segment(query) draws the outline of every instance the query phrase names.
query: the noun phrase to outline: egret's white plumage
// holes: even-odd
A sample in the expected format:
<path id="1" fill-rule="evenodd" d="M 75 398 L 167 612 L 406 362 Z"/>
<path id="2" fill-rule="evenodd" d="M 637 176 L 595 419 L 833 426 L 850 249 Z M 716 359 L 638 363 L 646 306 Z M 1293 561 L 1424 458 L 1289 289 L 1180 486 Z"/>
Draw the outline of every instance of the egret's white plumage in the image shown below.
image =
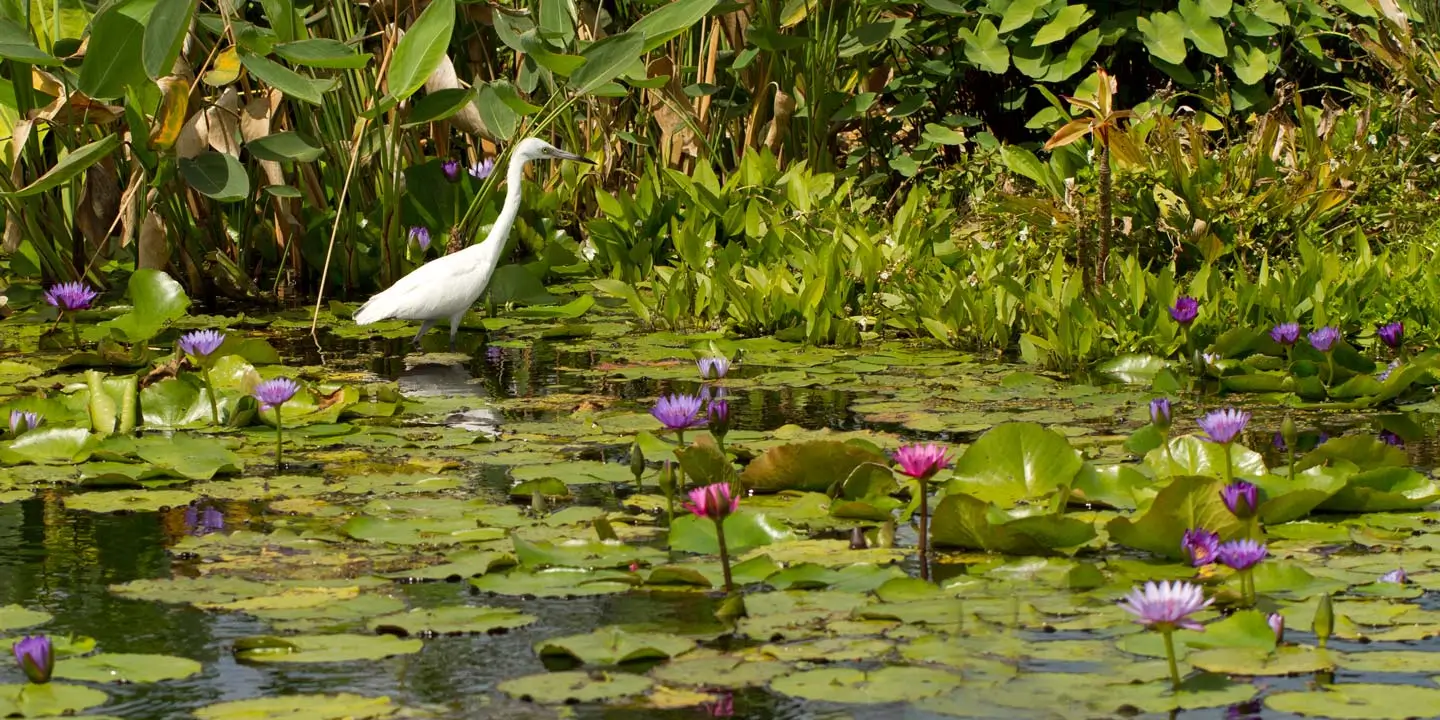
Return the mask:
<path id="1" fill-rule="evenodd" d="M 357 310 L 353 318 L 359 326 L 387 319 L 421 320 L 422 325 L 414 340 L 417 346 L 425 333 L 441 320 L 450 320 L 450 346 L 453 351 L 460 321 L 468 310 L 484 292 L 500 260 L 511 227 L 520 209 L 524 165 L 533 159 L 568 159 L 593 164 L 590 160 L 558 149 L 538 138 L 529 138 L 520 142 L 512 153 L 506 175 L 508 187 L 500 215 L 484 241 L 455 253 L 432 260 L 402 278 L 389 288 L 373 297 Z"/>

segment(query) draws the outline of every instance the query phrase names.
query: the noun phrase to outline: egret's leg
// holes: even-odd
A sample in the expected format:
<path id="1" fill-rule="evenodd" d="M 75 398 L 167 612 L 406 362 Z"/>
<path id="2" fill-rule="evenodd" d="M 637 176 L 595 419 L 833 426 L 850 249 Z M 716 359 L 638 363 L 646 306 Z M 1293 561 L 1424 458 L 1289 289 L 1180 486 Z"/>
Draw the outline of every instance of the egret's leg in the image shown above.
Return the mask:
<path id="1" fill-rule="evenodd" d="M 434 320 L 425 320 L 414 338 L 412 342 L 415 349 L 420 350 L 422 337 L 434 326 L 435 322 Z"/>
<path id="2" fill-rule="evenodd" d="M 454 352 L 456 348 L 456 341 L 458 330 L 463 314 L 463 312 L 452 317 L 450 323 L 450 352 Z"/>

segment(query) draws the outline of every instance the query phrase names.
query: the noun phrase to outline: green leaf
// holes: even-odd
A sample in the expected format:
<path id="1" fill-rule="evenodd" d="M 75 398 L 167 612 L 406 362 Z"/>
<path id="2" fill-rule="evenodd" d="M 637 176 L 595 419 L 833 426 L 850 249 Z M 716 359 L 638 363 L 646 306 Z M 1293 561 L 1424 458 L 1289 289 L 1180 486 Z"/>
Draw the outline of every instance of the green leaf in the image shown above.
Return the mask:
<path id="1" fill-rule="evenodd" d="M 739 511 L 726 517 L 724 521 L 727 550 L 733 557 L 750 549 L 797 538 L 795 533 L 765 514 L 742 507 Z M 711 555 L 717 555 L 719 550 L 714 521 L 687 513 L 676 518 L 669 531 L 669 546 L 672 551 Z"/>
<path id="2" fill-rule="evenodd" d="M 889 458 L 856 445 L 829 440 L 819 440 L 802 443 L 790 444 L 770 449 L 749 464 L 741 475 L 741 483 L 748 489 L 764 492 L 777 492 L 783 490 L 803 490 L 824 492 L 837 482 L 844 482 L 856 468 L 868 463 L 889 467 Z"/>
<path id="3" fill-rule="evenodd" d="M 0 444 L 0 459 L 7 464 L 17 464 L 21 462 L 49 465 L 68 465 L 86 461 L 94 451 L 98 439 L 88 431 L 80 428 L 50 428 L 42 427 L 25 433 L 7 444 Z"/>
<path id="4" fill-rule="evenodd" d="M 1213 477 L 1178 477 L 1161 490 L 1143 515 L 1135 518 L 1119 517 L 1113 519 L 1105 526 L 1112 540 L 1125 546 L 1148 551 L 1171 559 L 1183 559 L 1181 541 L 1186 530 L 1194 528 L 1204 528 L 1217 533 L 1224 539 L 1231 539 L 1244 529 L 1241 523 L 1225 506 L 1220 494 L 1224 482 Z"/>
<path id="5" fill-rule="evenodd" d="M 93 99 L 109 100 L 125 96 L 128 90 L 150 81 L 141 55 L 146 23 L 157 0 L 122 0 L 103 9 L 91 20 L 89 42 L 77 81 L 80 90 Z"/>
<path id="6" fill-rule="evenodd" d="M 242 63 L 248 71 L 258 79 L 271 86 L 282 91 L 287 96 L 318 106 L 323 105 L 323 94 L 337 87 L 339 82 L 338 78 L 323 80 L 307 77 L 264 57 L 242 50 L 240 54 Z M 453 2 L 453 0 L 437 0 L 437 2 Z"/>
<path id="7" fill-rule="evenodd" d="M 385 697 L 370 698 L 347 693 L 334 694 L 284 695 L 221 702 L 194 710 L 194 715 L 199 720 L 364 720 L 392 717 L 400 708 Z"/>
<path id="8" fill-rule="evenodd" d="M 102 326 L 118 330 L 127 341 L 134 343 L 142 343 L 152 338 L 170 323 L 184 316 L 190 305 L 190 301 L 180 284 L 163 271 L 154 269 L 139 269 L 129 279 L 127 293 L 131 299 L 132 307 L 130 312 L 103 323 Z"/>
<path id="9" fill-rule="evenodd" d="M 650 52 L 692 26 L 707 14 L 718 4 L 718 0 L 675 0 L 646 15 L 632 25 L 626 32 L 642 35 L 644 39 L 642 52 Z"/>
<path id="10" fill-rule="evenodd" d="M 476 106 L 479 111 L 482 124 L 487 131 L 498 137 L 512 137 L 516 131 L 519 121 L 519 116 L 515 110 L 502 99 L 502 92 L 496 87 L 503 84 L 509 86 L 503 81 L 496 81 L 492 83 L 484 83 L 476 85 L 477 95 Z"/>
<path id="11" fill-rule="evenodd" d="M 1229 53 L 1223 29 L 1193 0 L 1179 0 L 1178 8 L 1187 28 L 1188 36 L 1202 52 L 1215 57 L 1226 57 Z"/>
<path id="12" fill-rule="evenodd" d="M 404 639 L 389 635 L 357 634 L 333 634 L 329 635 L 302 635 L 279 637 L 262 636 L 237 639 L 232 646 L 237 659 L 248 662 L 269 663 L 328 663 L 378 660 L 398 655 L 407 655 L 419 652 L 424 645 L 420 639 Z"/>
<path id="13" fill-rule="evenodd" d="M 1008 34 L 1024 26 L 1034 19 L 1036 12 L 1048 4 L 1048 0 L 1013 0 L 1005 10 L 998 31 L 1003 34 Z"/>
<path id="14" fill-rule="evenodd" d="M 25 717 L 29 718 L 73 716 L 88 708 L 104 704 L 108 699 L 106 693 L 86 686 L 52 682 L 41 684 L 28 683 L 0 685 L 0 715 L 7 717 Z"/>
<path id="15" fill-rule="evenodd" d="M 549 705 L 571 705 L 579 703 L 596 703 L 646 694 L 655 683 L 645 676 L 622 672 L 569 671 L 565 672 L 547 672 L 507 680 L 496 685 L 498 690 L 512 697 Z"/>
<path id="16" fill-rule="evenodd" d="M 1063 436 L 1034 423 L 1007 423 L 991 429 L 970 446 L 956 462 L 953 472 L 955 477 L 946 484 L 947 492 L 966 493 L 982 500 L 1007 507 L 1022 500 L 1038 499 L 1070 485 L 1082 466 L 1080 455 Z"/>
<path id="17" fill-rule="evenodd" d="M 101 653 L 83 657 L 60 660 L 54 667 L 54 677 L 100 683 L 150 683 L 168 680 L 178 680 L 197 674 L 203 669 L 200 663 L 187 658 L 164 655 L 144 654 Z"/>
<path id="18" fill-rule="evenodd" d="M 903 703 L 938 695 L 961 686 L 963 681 L 960 675 L 929 667 L 889 666 L 867 671 L 853 668 L 817 668 L 779 677 L 771 682 L 770 690 L 793 697 L 830 703 L 872 704 Z"/>
<path id="19" fill-rule="evenodd" d="M 959 32 L 965 40 L 964 52 L 967 60 L 984 70 L 997 74 L 1003 74 L 1009 67 L 1009 49 L 999 37 L 998 29 L 987 19 L 979 21 L 974 30 L 963 29 Z"/>
<path id="20" fill-rule="evenodd" d="M 583 95 L 616 78 L 631 66 L 638 63 L 642 54 L 645 41 L 645 37 L 641 33 L 627 32 L 604 38 L 592 44 L 581 53 L 586 62 L 571 74 L 569 82 L 577 94 Z"/>
<path id="21" fill-rule="evenodd" d="M 427 123 L 440 121 L 449 118 L 475 100 L 478 92 L 475 88 L 451 88 L 428 93 L 413 105 L 402 127 L 408 128 Z"/>
<path id="22" fill-rule="evenodd" d="M 324 153 L 323 149 L 312 144 L 308 138 L 295 131 L 286 131 L 272 134 L 249 141 L 244 147 L 259 159 L 278 162 L 311 162 L 321 157 Z"/>
<path id="23" fill-rule="evenodd" d="M 192 188 L 205 195 L 222 202 L 234 202 L 246 199 L 250 191 L 250 182 L 245 169 L 236 158 L 228 154 L 212 151 L 207 151 L 194 158 L 179 158 L 178 165 L 181 175 Z"/>
<path id="24" fill-rule="evenodd" d="M 58 60 L 49 54 L 39 49 L 32 40 L 30 35 L 22 27 L 4 19 L 0 19 L 0 58 L 13 60 L 17 62 L 48 66 L 58 64 Z"/>
<path id="25" fill-rule="evenodd" d="M 456 19 L 454 0 L 433 0 L 398 43 L 386 76 L 388 94 L 401 100 L 407 99 L 423 85 L 425 81 L 440 65 L 448 50 Z"/>
<path id="26" fill-rule="evenodd" d="M 348 44 L 329 38 L 312 38 L 289 43 L 276 44 L 272 52 L 291 63 L 311 67 L 331 69 L 361 69 L 367 67 L 372 59 L 372 55 L 357 52 Z"/>
<path id="27" fill-rule="evenodd" d="M 1388 683 L 1380 684 L 1348 682 L 1343 684 L 1322 686 L 1316 690 L 1279 692 L 1266 695 L 1265 706 L 1278 713 L 1345 720 L 1401 720 L 1428 712 L 1421 709 L 1440 705 L 1440 688 Z"/>
<path id="28" fill-rule="evenodd" d="M 14 192 L 3 194 L 7 198 L 22 198 L 32 196 L 52 189 L 78 176 L 91 166 L 116 150 L 121 145 L 121 134 L 113 133 L 77 149 L 69 153 L 47 172 L 28 186 Z"/>
<path id="29" fill-rule="evenodd" d="M 451 606 L 447 607 L 420 608 L 373 618 L 367 622 L 367 627 L 376 632 L 389 634 L 418 635 L 449 635 L 486 633 L 523 627 L 536 621 L 538 617 L 525 614 L 516 609 L 479 606 Z"/>
<path id="30" fill-rule="evenodd" d="M 550 639 L 537 643 L 534 649 L 541 657 L 552 656 L 568 657 L 587 665 L 617 665 L 628 662 L 652 660 L 663 660 L 682 655 L 696 646 L 696 640 L 666 633 L 632 632 L 616 627 L 601 627 L 590 633 Z"/>
<path id="31" fill-rule="evenodd" d="M 1148 18 L 1142 17 L 1136 19 L 1136 27 L 1143 36 L 1146 47 L 1152 55 L 1165 62 L 1175 65 L 1182 65 L 1187 55 L 1187 50 L 1184 40 L 1188 33 L 1188 26 L 1179 14 L 1173 12 L 1154 12 Z"/>
<path id="32" fill-rule="evenodd" d="M 1098 50 L 1100 41 L 1100 30 L 1097 28 L 1090 31 L 1075 40 L 1067 52 L 1062 63 L 1056 65 L 1054 70 L 1045 79 L 1050 82 L 1059 82 L 1069 78 L 1084 69 Z"/>
<path id="33" fill-rule="evenodd" d="M 946 494 L 935 509 L 931 527 L 931 538 L 936 547 L 953 547 L 1014 555 L 1050 555 L 1059 550 L 1078 547 L 1097 536 L 1092 523 L 1059 515 L 1040 515 L 1016 518 L 1005 513 L 1001 508 L 965 494 Z"/>
<path id="34" fill-rule="evenodd" d="M 142 45 L 142 54 L 145 72 L 153 80 L 170 74 L 182 48 L 185 37 L 189 30 L 198 0 L 158 0 L 144 29 Z"/>
<path id="35" fill-rule="evenodd" d="M 1242 46 L 1237 44 L 1231 49 L 1230 65 L 1239 80 L 1247 85 L 1256 84 L 1262 81 L 1270 69 L 1268 56 L 1260 48 L 1252 46 Z"/>
<path id="36" fill-rule="evenodd" d="M 1083 5 L 1067 5 L 1037 32 L 1030 44 L 1037 46 L 1044 46 L 1062 39 L 1072 32 L 1093 16 L 1093 12 Z"/>

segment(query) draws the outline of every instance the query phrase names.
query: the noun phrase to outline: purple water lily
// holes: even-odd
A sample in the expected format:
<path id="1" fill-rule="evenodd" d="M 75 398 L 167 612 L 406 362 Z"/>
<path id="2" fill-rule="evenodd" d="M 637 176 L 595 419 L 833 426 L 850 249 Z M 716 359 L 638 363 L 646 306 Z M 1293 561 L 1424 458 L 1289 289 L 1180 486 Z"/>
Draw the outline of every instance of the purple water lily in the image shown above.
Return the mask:
<path id="1" fill-rule="evenodd" d="M 1193 528 L 1186 531 L 1183 536 L 1181 546 L 1183 552 L 1189 557 L 1192 567 L 1201 567 L 1215 562 L 1217 550 L 1220 544 L 1219 534 L 1201 528 Z"/>
<path id="2" fill-rule="evenodd" d="M 43 418 L 39 413 L 34 411 L 12 410 L 8 417 L 10 435 L 14 437 L 37 427 L 43 422 Z"/>
<path id="3" fill-rule="evenodd" d="M 697 359 L 697 366 L 702 379 L 708 380 L 724 378 L 728 372 L 731 364 L 729 358 L 722 356 L 706 356 Z"/>
<path id="4" fill-rule="evenodd" d="M 1292 346 L 1298 341 L 1300 334 L 1300 327 L 1298 323 L 1291 322 L 1277 325 L 1270 330 L 1270 337 L 1276 342 L 1287 347 Z"/>
<path id="5" fill-rule="evenodd" d="M 1378 432 L 1378 439 L 1382 442 L 1388 445 L 1401 448 L 1405 447 L 1405 440 L 1392 431 L 1385 429 Z"/>
<path id="6" fill-rule="evenodd" d="M 44 294 L 44 298 L 47 303 L 64 312 L 71 312 L 90 308 L 93 302 L 98 296 L 98 292 L 83 282 L 70 282 L 53 285 Z"/>
<path id="7" fill-rule="evenodd" d="M 442 172 L 447 181 L 454 183 L 460 179 L 460 161 L 453 159 L 447 159 L 441 163 Z"/>
<path id="8" fill-rule="evenodd" d="M 1210 441 L 1227 445 L 1235 441 L 1243 432 L 1251 416 L 1249 412 L 1242 411 L 1232 408 L 1227 408 L 1219 410 L 1212 411 L 1200 419 L 1197 423 Z"/>
<path id="9" fill-rule="evenodd" d="M 492 174 L 495 167 L 495 162 L 493 158 L 485 158 L 469 167 L 468 174 L 477 180 L 483 180 L 487 178 Z"/>
<path id="10" fill-rule="evenodd" d="M 412 226 L 408 232 L 408 240 L 417 244 L 422 252 L 427 251 L 432 241 L 432 237 L 428 228 L 421 226 Z"/>
<path id="11" fill-rule="evenodd" d="M 181 350 L 188 355 L 199 358 L 205 358 L 216 352 L 226 339 L 226 334 L 211 329 L 188 332 L 180 337 L 178 344 Z"/>
<path id="12" fill-rule="evenodd" d="M 292 399 L 300 389 L 300 385 L 292 379 L 281 377 L 260 383 L 253 391 L 253 395 L 260 403 L 262 409 L 267 409 L 275 408 Z"/>
<path id="13" fill-rule="evenodd" d="M 1267 622 L 1270 626 L 1274 634 L 1277 645 L 1283 643 L 1285 622 L 1283 616 L 1278 613 L 1271 613 L 1267 618 Z"/>
<path id="14" fill-rule="evenodd" d="M 1311 345 L 1317 350 L 1323 353 L 1327 353 L 1331 352 L 1335 344 L 1341 337 L 1339 331 L 1335 327 L 1329 326 L 1324 326 L 1308 334 L 1308 338 Z"/>
<path id="15" fill-rule="evenodd" d="M 1200 586 L 1180 581 L 1170 582 L 1146 582 L 1143 587 L 1132 590 L 1121 603 L 1121 608 L 1135 616 L 1135 620 L 1148 628 L 1162 630 L 1186 629 L 1203 632 L 1203 626 L 1189 617 L 1209 606 L 1213 601 L 1205 598 Z"/>
<path id="16" fill-rule="evenodd" d="M 703 400 L 699 395 L 675 394 L 659 398 L 650 414 L 669 430 L 678 432 L 702 426 L 706 423 L 702 413 Z"/>
<path id="17" fill-rule="evenodd" d="M 706 413 L 708 418 L 708 429 L 721 445 L 723 451 L 723 441 L 730 428 L 728 401 L 724 400 L 715 400 L 708 404 Z"/>
<path id="18" fill-rule="evenodd" d="M 1238 571 L 1248 570 L 1263 560 L 1268 554 L 1268 549 L 1266 545 L 1249 539 L 1243 539 L 1221 543 L 1217 550 L 1217 560 L 1220 564 Z"/>
<path id="19" fill-rule="evenodd" d="M 1258 507 L 1258 487 L 1247 481 L 1241 480 L 1230 483 L 1223 488 L 1220 494 L 1225 505 L 1237 518 L 1246 519 L 1253 517 Z"/>
<path id="20" fill-rule="evenodd" d="M 1407 573 L 1402 567 L 1386 573 L 1379 578 L 1379 582 L 1397 584 L 1406 584 L 1409 582 Z"/>
<path id="21" fill-rule="evenodd" d="M 12 649 L 17 663 L 30 683 L 41 684 L 48 683 L 52 675 L 54 664 L 54 654 L 51 640 L 45 635 L 26 636 L 15 642 Z"/>
<path id="22" fill-rule="evenodd" d="M 1403 344 L 1404 327 L 1402 322 L 1393 322 L 1383 325 L 1377 327 L 1377 335 L 1385 345 L 1393 350 L 1399 350 Z"/>
<path id="23" fill-rule="evenodd" d="M 1169 313 L 1173 320 L 1182 325 L 1187 326 L 1191 324 L 1196 318 L 1198 314 L 1198 300 L 1190 296 L 1182 296 L 1176 300 L 1175 304 L 1169 308 Z"/>
<path id="24" fill-rule="evenodd" d="M 1151 423 L 1162 430 L 1167 430 L 1171 424 L 1171 406 L 1168 398 L 1151 399 L 1149 407 Z"/>

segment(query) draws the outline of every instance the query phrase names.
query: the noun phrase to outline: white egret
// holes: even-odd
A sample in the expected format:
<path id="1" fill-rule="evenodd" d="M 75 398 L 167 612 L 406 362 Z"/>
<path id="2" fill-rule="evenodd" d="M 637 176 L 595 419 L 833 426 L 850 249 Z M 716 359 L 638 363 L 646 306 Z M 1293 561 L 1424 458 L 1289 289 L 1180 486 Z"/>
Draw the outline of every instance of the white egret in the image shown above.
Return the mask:
<path id="1" fill-rule="evenodd" d="M 538 138 L 529 138 L 519 142 L 511 156 L 506 174 L 507 189 L 501 212 L 485 240 L 455 253 L 432 260 L 411 272 L 387 289 L 373 297 L 357 310 L 353 318 L 359 326 L 387 319 L 420 320 L 422 324 L 413 341 L 417 349 L 424 334 L 442 319 L 450 320 L 450 350 L 454 350 L 459 323 L 466 312 L 484 292 L 499 263 L 511 227 L 520 209 L 524 166 L 528 161 L 544 159 L 565 159 L 591 164 L 595 162 L 581 156 L 563 151 Z"/>

